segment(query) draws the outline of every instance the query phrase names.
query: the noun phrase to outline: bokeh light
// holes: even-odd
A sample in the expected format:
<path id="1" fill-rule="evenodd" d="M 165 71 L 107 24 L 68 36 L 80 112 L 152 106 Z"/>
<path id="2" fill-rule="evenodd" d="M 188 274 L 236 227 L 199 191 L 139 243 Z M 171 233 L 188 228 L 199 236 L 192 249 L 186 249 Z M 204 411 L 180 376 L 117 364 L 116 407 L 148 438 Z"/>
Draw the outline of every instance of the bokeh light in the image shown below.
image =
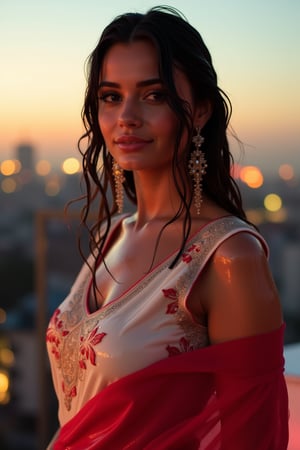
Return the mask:
<path id="1" fill-rule="evenodd" d="M 56 177 L 50 178 L 52 179 L 47 180 L 45 187 L 45 191 L 46 195 L 50 197 L 54 197 L 58 195 L 61 189 L 61 186 L 58 178 Z"/>
<path id="2" fill-rule="evenodd" d="M 280 210 L 272 212 L 270 211 L 266 211 L 265 220 L 268 222 L 279 223 L 283 223 L 287 221 L 288 217 L 288 213 L 286 209 L 285 208 L 281 208 Z"/>
<path id="3" fill-rule="evenodd" d="M 261 171 L 258 167 L 254 166 L 244 166 L 240 171 L 239 175 L 241 180 L 249 187 L 255 189 L 259 188 L 263 185 L 264 179 L 263 175 Z"/>
<path id="4" fill-rule="evenodd" d="M 8 403 L 9 399 L 9 376 L 7 372 L 3 370 L 0 370 L 0 402 L 1 404 L 5 404 Z"/>
<path id="5" fill-rule="evenodd" d="M 45 160 L 39 160 L 36 165 L 35 168 L 37 174 L 41 176 L 47 176 L 51 171 L 52 167 L 49 161 Z"/>
<path id="6" fill-rule="evenodd" d="M 65 159 L 62 164 L 62 169 L 64 173 L 68 175 L 72 175 L 78 173 L 80 170 L 80 163 L 78 159 L 74 157 L 70 157 L 70 158 Z"/>
<path id="7" fill-rule="evenodd" d="M 8 348 L 0 348 L 0 362 L 3 366 L 10 367 L 14 364 L 15 359 L 14 354 L 12 350 Z"/>
<path id="8" fill-rule="evenodd" d="M 10 176 L 14 174 L 16 170 L 16 164 L 14 160 L 7 159 L 9 160 L 4 160 L 1 164 L 1 173 L 5 176 Z"/>
<path id="9" fill-rule="evenodd" d="M 280 196 L 276 194 L 272 193 L 269 193 L 264 199 L 264 205 L 266 210 L 271 212 L 275 212 L 279 211 L 282 207 L 282 200 Z"/>
<path id="10" fill-rule="evenodd" d="M 286 180 L 284 181 L 289 181 L 293 179 L 295 175 L 293 166 L 289 164 L 282 164 L 279 168 L 278 172 L 281 179 Z"/>
<path id="11" fill-rule="evenodd" d="M 235 179 L 239 179 L 240 177 L 240 173 L 242 169 L 242 167 L 241 165 L 237 163 L 233 163 L 231 166 L 231 176 Z"/>
<path id="12" fill-rule="evenodd" d="M 1 188 L 4 193 L 9 194 L 10 194 L 16 191 L 17 185 L 16 181 L 11 177 L 9 177 L 2 180 L 1 184 Z"/>
<path id="13" fill-rule="evenodd" d="M 252 223 L 257 225 L 258 226 L 262 224 L 264 222 L 265 218 L 264 211 L 261 209 L 248 209 L 246 212 L 247 219 Z"/>
<path id="14" fill-rule="evenodd" d="M 16 159 L 15 161 L 14 159 L 15 169 L 14 173 L 16 173 L 14 174 L 20 173 L 21 169 L 22 169 L 22 165 L 20 161 Z"/>

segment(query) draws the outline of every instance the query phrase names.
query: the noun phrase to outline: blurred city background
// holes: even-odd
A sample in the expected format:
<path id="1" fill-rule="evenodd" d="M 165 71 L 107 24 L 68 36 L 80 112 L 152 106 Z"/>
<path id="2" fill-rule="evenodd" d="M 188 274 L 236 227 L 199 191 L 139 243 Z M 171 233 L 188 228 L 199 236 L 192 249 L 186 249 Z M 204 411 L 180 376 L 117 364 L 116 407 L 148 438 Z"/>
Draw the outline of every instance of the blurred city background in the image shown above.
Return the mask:
<path id="1" fill-rule="evenodd" d="M 51 314 L 66 295 L 82 263 L 76 244 L 79 204 L 72 205 L 66 215 L 64 211 L 66 203 L 80 195 L 81 161 L 75 144 L 82 131 L 80 116 L 85 87 L 84 62 L 94 47 L 104 26 L 120 13 L 128 11 L 144 11 L 160 2 L 141 0 L 106 2 L 99 0 L 26 0 L 0 0 L 0 51 L 1 61 L 0 84 L 0 290 L 0 450 L 43 450 L 57 427 L 57 407 L 45 351 L 45 331 Z M 244 152 L 240 153 L 239 145 L 232 138 L 231 143 L 236 160 L 233 174 L 241 189 L 249 219 L 257 225 L 269 244 L 271 269 L 280 294 L 286 325 L 285 341 L 288 366 L 292 376 L 290 385 L 297 386 L 298 397 L 293 393 L 290 400 L 299 403 L 300 381 L 299 357 L 300 335 L 300 98 L 299 82 L 300 78 L 300 2 L 296 0 L 254 0 L 250 2 L 214 0 L 169 0 L 168 4 L 178 8 L 201 33 L 211 52 L 219 77 L 220 85 L 233 101 L 232 125 L 244 144 Z M 291 443 L 290 450 L 300 450 L 300 434 L 298 442 Z"/>
<path id="2" fill-rule="evenodd" d="M 57 427 L 56 410 L 57 406 L 53 392 L 45 350 L 45 332 L 50 316 L 66 295 L 82 263 L 77 247 L 78 208 L 71 207 L 68 212 L 63 212 L 67 202 L 80 194 L 80 163 L 77 157 L 66 158 L 58 168 L 52 167 L 49 161 L 38 159 L 37 150 L 28 143 L 22 143 L 12 151 L 12 158 L 0 161 L 0 202 L 1 206 L 0 225 L 0 296 L 1 300 L 0 315 L 0 446 L 2 450 L 41 449 Z M 234 175 L 242 190 L 249 219 L 257 225 L 270 246 L 270 262 L 274 278 L 280 293 L 286 324 L 286 344 L 300 342 L 300 279 L 299 275 L 300 259 L 300 177 L 289 164 L 282 164 L 272 178 L 265 178 L 260 168 L 255 166 L 234 166 Z"/>

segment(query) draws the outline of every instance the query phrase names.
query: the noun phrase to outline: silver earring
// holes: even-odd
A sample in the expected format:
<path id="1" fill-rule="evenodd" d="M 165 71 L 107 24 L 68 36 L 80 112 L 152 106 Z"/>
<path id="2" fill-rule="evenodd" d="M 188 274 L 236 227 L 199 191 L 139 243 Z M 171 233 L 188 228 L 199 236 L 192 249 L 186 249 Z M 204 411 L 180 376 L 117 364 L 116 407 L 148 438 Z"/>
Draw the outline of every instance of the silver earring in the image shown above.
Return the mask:
<path id="1" fill-rule="evenodd" d="M 117 207 L 118 213 L 122 213 L 123 209 L 124 194 L 123 189 L 123 184 L 125 180 L 123 170 L 114 159 L 113 162 L 113 172 L 115 187 L 115 200 Z"/>
<path id="2" fill-rule="evenodd" d="M 200 215 L 200 211 L 202 202 L 202 179 L 206 172 L 207 165 L 206 160 L 204 154 L 201 150 L 201 146 L 205 140 L 201 135 L 201 131 L 200 127 L 196 127 L 196 134 L 192 140 L 195 145 L 195 150 L 191 153 L 189 163 L 188 162 L 189 173 L 192 177 L 193 181 L 193 197 L 197 215 Z"/>

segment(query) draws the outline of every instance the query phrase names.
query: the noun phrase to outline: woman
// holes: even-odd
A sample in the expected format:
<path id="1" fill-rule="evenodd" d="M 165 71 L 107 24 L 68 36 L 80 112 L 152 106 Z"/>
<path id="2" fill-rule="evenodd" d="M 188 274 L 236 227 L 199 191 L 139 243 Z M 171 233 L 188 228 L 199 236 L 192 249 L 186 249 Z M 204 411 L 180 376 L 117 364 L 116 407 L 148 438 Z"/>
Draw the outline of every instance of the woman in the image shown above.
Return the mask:
<path id="1" fill-rule="evenodd" d="M 90 229 L 91 254 L 68 296 L 51 319 L 47 339 L 55 388 L 59 399 L 59 416 L 61 428 L 53 445 L 53 449 L 252 449 L 284 450 L 287 445 L 287 400 L 283 374 L 282 339 L 283 329 L 280 305 L 267 262 L 267 246 L 255 228 L 247 223 L 238 188 L 230 176 L 231 158 L 226 133 L 230 115 L 230 101 L 219 88 L 210 55 L 199 33 L 173 9 L 157 7 L 144 14 L 125 14 L 114 20 L 104 31 L 89 61 L 89 74 L 83 116 L 86 132 L 87 146 L 83 152 L 83 168 L 86 185 L 86 204 L 83 210 L 83 224 L 88 227 L 90 212 L 98 211 L 98 220 Z M 121 215 L 124 192 L 137 208 L 134 213 Z M 110 188 L 113 196 L 112 206 L 109 199 Z"/>

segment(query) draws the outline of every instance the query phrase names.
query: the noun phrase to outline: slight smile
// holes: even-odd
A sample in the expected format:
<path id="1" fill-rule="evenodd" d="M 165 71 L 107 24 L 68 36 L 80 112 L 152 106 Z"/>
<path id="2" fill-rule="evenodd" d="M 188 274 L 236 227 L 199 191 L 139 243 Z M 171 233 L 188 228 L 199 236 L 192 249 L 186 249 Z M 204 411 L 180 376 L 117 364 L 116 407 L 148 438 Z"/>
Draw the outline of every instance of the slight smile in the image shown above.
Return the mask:
<path id="1" fill-rule="evenodd" d="M 120 149 L 127 151 L 134 151 L 138 150 L 142 148 L 147 144 L 148 144 L 154 141 L 150 139 L 145 139 L 132 135 L 124 135 L 115 139 L 114 142 Z"/>

